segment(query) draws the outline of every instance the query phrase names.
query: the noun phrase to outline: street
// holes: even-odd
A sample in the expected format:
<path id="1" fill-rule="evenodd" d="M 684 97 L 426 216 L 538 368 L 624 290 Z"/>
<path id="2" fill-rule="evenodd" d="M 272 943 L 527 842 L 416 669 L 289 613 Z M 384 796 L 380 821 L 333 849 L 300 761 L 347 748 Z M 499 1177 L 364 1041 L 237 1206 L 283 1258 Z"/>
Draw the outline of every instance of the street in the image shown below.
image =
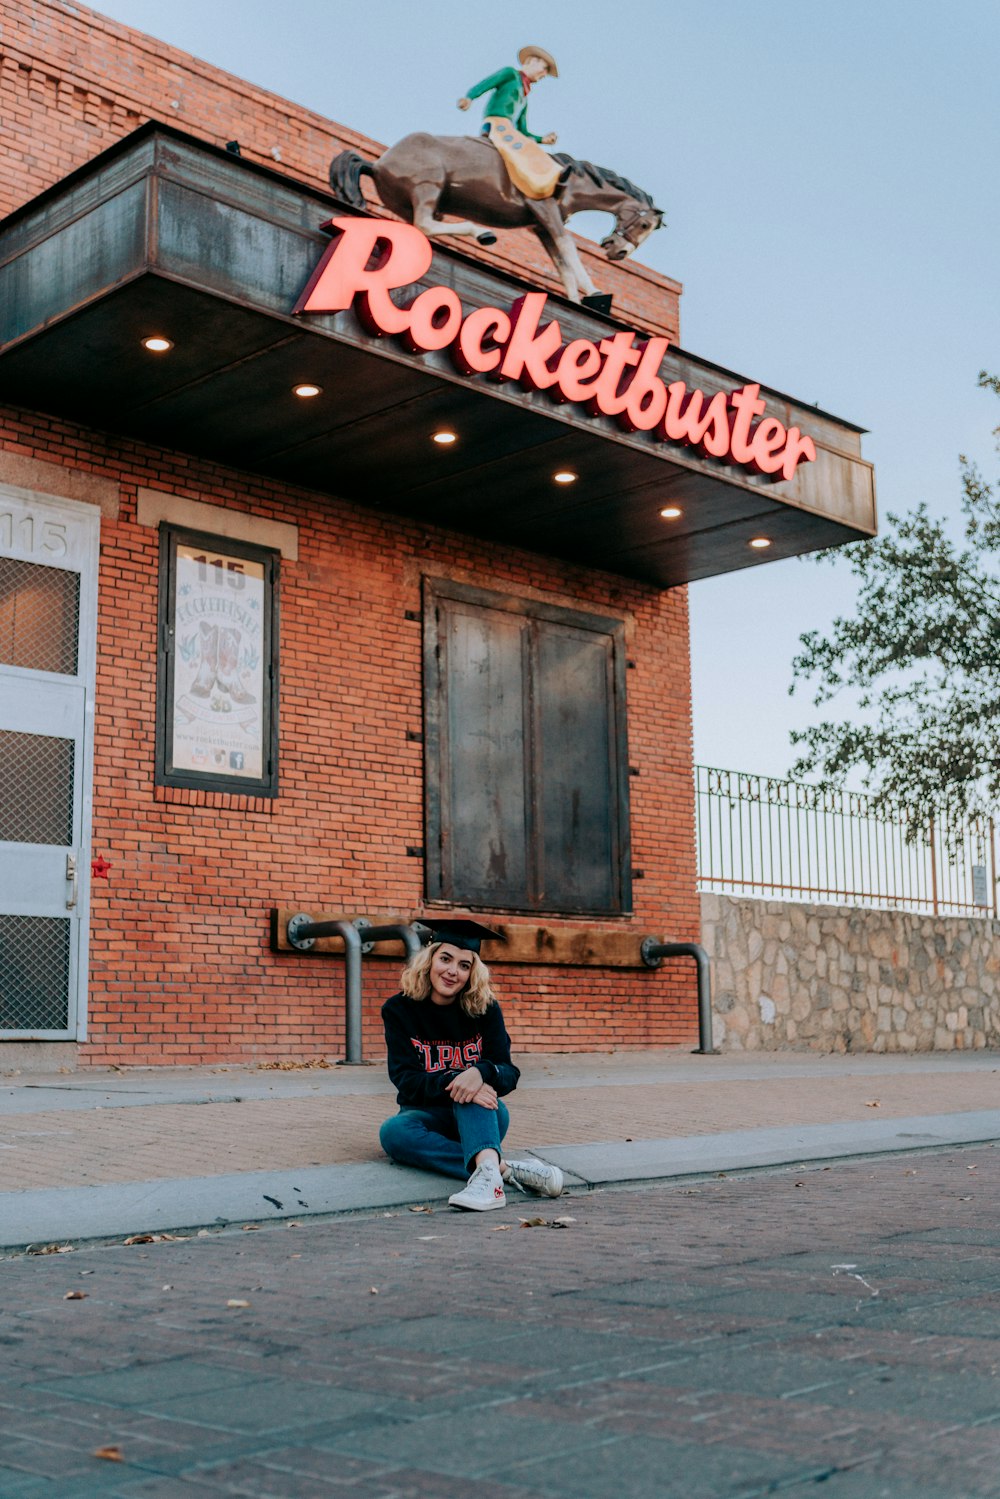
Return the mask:
<path id="1" fill-rule="evenodd" d="M 302 1499 L 354 1494 L 369 1499 L 535 1499 L 539 1496 L 716 1499 L 821 1493 L 827 1499 L 955 1499 L 1000 1494 L 1000 1213 L 1000 1150 L 988 1145 L 595 1192 L 542 1201 L 511 1194 L 505 1211 L 476 1214 L 405 1210 L 210 1232 L 129 1245 L 78 1245 L 70 1252 L 8 1256 L 3 1262 L 1 1499 L 195 1499 L 216 1494 Z"/>

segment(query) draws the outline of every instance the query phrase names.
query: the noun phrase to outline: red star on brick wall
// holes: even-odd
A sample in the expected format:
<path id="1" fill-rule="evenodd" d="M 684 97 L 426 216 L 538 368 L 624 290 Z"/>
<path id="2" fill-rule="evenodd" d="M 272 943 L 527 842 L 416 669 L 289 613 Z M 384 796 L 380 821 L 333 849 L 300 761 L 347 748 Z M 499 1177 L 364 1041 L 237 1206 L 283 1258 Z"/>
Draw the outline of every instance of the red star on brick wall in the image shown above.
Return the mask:
<path id="1" fill-rule="evenodd" d="M 107 879 L 111 865 L 102 855 L 91 861 L 91 867 L 92 875 L 96 878 L 100 878 Z"/>

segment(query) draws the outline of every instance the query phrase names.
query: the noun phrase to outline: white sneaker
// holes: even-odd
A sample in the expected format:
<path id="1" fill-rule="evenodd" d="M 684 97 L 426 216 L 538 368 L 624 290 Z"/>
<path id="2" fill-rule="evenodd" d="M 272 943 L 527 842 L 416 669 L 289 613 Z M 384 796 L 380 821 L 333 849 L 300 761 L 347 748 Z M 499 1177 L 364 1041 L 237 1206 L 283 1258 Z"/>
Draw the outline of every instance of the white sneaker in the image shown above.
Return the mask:
<path id="1" fill-rule="evenodd" d="M 510 1160 L 506 1162 L 507 1172 L 504 1180 L 513 1182 L 522 1189 L 553 1198 L 559 1196 L 563 1189 L 563 1176 L 558 1167 L 533 1159 L 527 1160 Z"/>
<path id="2" fill-rule="evenodd" d="M 449 1197 L 449 1204 L 458 1208 L 480 1211 L 502 1208 L 506 1205 L 503 1179 L 498 1167 L 491 1165 L 481 1165 L 476 1167 L 465 1188 Z"/>

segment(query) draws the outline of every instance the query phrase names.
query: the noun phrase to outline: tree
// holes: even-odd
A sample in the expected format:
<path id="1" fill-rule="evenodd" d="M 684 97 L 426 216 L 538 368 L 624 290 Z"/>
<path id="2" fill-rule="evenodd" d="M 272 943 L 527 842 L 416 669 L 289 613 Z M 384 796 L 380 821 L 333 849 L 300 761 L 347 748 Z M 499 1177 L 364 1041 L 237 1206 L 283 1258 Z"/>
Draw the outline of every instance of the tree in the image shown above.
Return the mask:
<path id="1" fill-rule="evenodd" d="M 813 631 L 801 636 L 802 651 L 793 660 L 793 684 L 815 678 L 815 704 L 827 703 L 845 689 L 856 691 L 859 721 L 824 722 L 791 735 L 801 750 L 792 775 L 818 775 L 825 786 L 839 786 L 851 769 L 860 768 L 865 785 L 880 806 L 942 812 L 949 823 L 990 815 L 1000 803 L 1000 495 L 961 454 L 963 535 L 957 543 L 923 503 L 904 517 L 888 514 L 889 533 L 879 538 L 819 555 L 847 561 L 859 584 L 855 618 L 836 618 L 829 634 Z M 982 372 L 978 384 L 1000 396 L 1000 377 Z M 1000 453 L 1000 425 L 993 432 Z"/>

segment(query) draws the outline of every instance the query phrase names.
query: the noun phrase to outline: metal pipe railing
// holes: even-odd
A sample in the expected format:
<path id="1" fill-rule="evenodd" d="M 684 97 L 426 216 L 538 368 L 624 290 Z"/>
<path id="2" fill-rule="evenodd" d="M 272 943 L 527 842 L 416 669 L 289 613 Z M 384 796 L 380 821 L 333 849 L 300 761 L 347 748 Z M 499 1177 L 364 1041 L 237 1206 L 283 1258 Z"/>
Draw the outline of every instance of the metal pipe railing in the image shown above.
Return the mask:
<path id="1" fill-rule="evenodd" d="M 694 1054 L 719 1055 L 713 1044 L 712 1025 L 710 964 L 707 952 L 701 945 L 689 942 L 659 942 L 648 936 L 641 943 L 640 952 L 644 963 L 651 968 L 659 967 L 664 958 L 686 956 L 693 957 L 697 966 L 697 980 L 699 1035 L 699 1045 Z"/>
<path id="2" fill-rule="evenodd" d="M 316 923 L 305 913 L 298 913 L 290 918 L 287 924 L 287 936 L 289 943 L 296 951 L 309 952 L 318 938 L 335 936 L 343 939 L 345 950 L 345 1050 L 344 1065 L 364 1065 L 362 1037 L 362 956 L 378 941 L 400 940 L 409 960 L 420 950 L 422 942 L 413 926 L 405 924 L 374 926 L 363 917 L 353 921 L 339 919 Z"/>

